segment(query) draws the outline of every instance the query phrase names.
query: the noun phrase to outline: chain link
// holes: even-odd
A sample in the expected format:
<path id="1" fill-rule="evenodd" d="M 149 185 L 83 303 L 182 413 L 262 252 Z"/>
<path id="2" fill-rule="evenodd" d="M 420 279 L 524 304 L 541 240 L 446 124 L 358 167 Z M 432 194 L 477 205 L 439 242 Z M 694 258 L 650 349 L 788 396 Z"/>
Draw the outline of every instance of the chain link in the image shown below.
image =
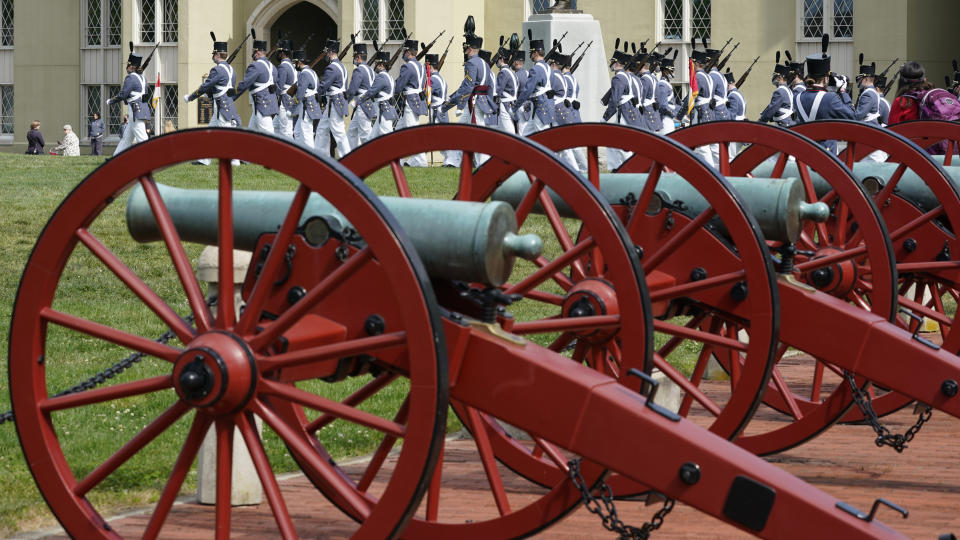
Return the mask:
<path id="1" fill-rule="evenodd" d="M 620 520 L 615 506 L 611 489 L 605 482 L 601 482 L 599 487 L 600 495 L 599 499 L 591 494 L 580 471 L 580 458 L 568 462 L 569 478 L 580 493 L 584 506 L 592 513 L 600 517 L 604 528 L 619 535 L 619 540 L 631 540 L 648 539 L 653 531 L 657 530 L 662 526 L 664 519 L 673 509 L 675 502 L 672 498 L 665 498 L 664 506 L 654 514 L 650 522 L 646 522 L 640 527 L 629 525 Z"/>
<path id="2" fill-rule="evenodd" d="M 915 424 L 908 429 L 904 434 L 894 434 L 885 426 L 881 424 L 872 404 L 872 398 L 868 393 L 858 387 L 852 373 L 845 371 L 844 376 L 851 389 L 854 401 L 866 421 L 873 429 L 877 435 L 875 443 L 878 447 L 889 446 L 901 454 L 907 447 L 907 443 L 911 442 L 923 426 L 932 417 L 932 408 L 927 405 L 921 405 L 922 409 Z"/>
<path id="3" fill-rule="evenodd" d="M 146 354 L 139 352 L 135 352 L 115 364 L 67 389 L 56 394 L 52 398 L 61 397 L 65 395 L 77 393 L 95 388 L 110 379 L 122 373 L 127 369 L 140 362 Z M 13 410 L 0 413 L 0 425 L 14 421 Z M 166 344 L 176 335 L 169 330 L 154 340 L 158 343 Z M 216 302 L 217 297 L 213 296 L 207 300 L 207 305 L 212 307 Z M 195 317 L 191 314 L 184 319 L 188 325 L 194 322 Z"/>

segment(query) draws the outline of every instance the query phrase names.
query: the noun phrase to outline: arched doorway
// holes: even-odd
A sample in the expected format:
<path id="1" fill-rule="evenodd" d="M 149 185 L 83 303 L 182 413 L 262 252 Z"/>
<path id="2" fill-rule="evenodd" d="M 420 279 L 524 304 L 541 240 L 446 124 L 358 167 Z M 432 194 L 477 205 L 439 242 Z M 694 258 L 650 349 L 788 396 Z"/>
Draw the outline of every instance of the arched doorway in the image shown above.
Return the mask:
<path id="1" fill-rule="evenodd" d="M 253 11 L 249 17 L 247 26 L 257 30 L 259 35 L 269 36 L 268 42 L 271 47 L 276 44 L 280 34 L 289 32 L 289 37 L 297 49 L 313 33 L 313 37 L 307 47 L 307 57 L 312 59 L 318 56 L 327 37 L 339 37 L 338 24 L 341 18 L 337 0 L 263 0 Z"/>
<path id="2" fill-rule="evenodd" d="M 288 9 L 273 24 L 271 28 L 271 43 L 275 43 L 278 35 L 288 35 L 293 42 L 295 48 L 300 48 L 309 35 L 313 35 L 306 47 L 307 51 L 307 58 L 314 59 L 319 55 L 327 38 L 334 38 L 339 36 L 336 22 L 325 12 L 317 6 L 306 1 L 302 1 Z"/>

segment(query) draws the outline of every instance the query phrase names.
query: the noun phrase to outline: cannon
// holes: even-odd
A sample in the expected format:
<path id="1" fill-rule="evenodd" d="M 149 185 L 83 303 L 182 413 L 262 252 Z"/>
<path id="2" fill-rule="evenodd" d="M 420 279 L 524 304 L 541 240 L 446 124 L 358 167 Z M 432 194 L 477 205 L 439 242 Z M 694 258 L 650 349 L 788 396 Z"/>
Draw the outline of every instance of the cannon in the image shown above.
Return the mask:
<path id="1" fill-rule="evenodd" d="M 538 145 L 481 128 L 443 126 L 441 141 L 520 165 L 531 178 L 550 178 L 550 188 L 579 211 L 591 234 L 587 247 L 542 268 L 549 278 L 563 282 L 563 270 L 577 265 L 619 285 L 617 315 L 584 315 L 567 328 L 595 331 L 631 323 L 617 338 L 624 364 L 645 367 L 636 372 L 641 395 L 608 376 L 507 330 L 509 315 L 495 309 L 493 322 L 449 307 L 473 298 L 430 278 L 405 232 L 379 199 L 346 168 L 276 139 L 237 130 L 188 130 L 158 137 L 106 161 L 65 200 L 39 238 L 22 279 L 11 326 L 10 365 L 12 397 L 21 444 L 38 486 L 70 535 L 87 538 L 114 538 L 132 533 L 111 528 L 88 496 L 128 460 L 146 457 L 149 442 L 172 438 L 181 449 L 142 536 L 158 537 L 208 426 L 213 427 L 218 451 L 217 503 L 213 525 L 219 538 L 230 536 L 230 449 L 236 428 L 250 451 L 281 536 L 294 537 L 298 533 L 253 423 L 258 417 L 279 437 L 305 472 L 331 500 L 359 520 L 354 538 L 417 536 L 430 521 L 410 521 L 426 494 L 428 517 L 439 493 L 438 461 L 441 457 L 448 399 L 458 403 L 471 423 L 479 447 L 485 446 L 480 414 L 518 426 L 550 447 L 581 457 L 570 465 L 584 480 L 555 488 L 576 501 L 611 469 L 755 534 L 787 538 L 807 537 L 812 527 L 847 537 L 899 538 L 892 530 L 683 418 L 655 406 L 651 399 L 652 309 L 638 252 L 600 194 Z M 317 246 L 310 257 L 295 256 L 290 277 L 303 284 L 303 295 L 291 303 L 287 288 L 276 284 L 288 271 L 285 249 L 269 249 L 258 272 L 249 275 L 244 309 L 238 314 L 231 297 L 234 226 L 232 157 L 263 165 L 297 181 L 289 207 L 277 231 L 259 237 L 281 247 L 306 238 L 298 225 L 314 191 L 355 227 L 355 234 Z M 221 278 L 217 306 L 209 308 L 189 267 L 189 255 L 168 205 L 153 177 L 156 170 L 204 157 L 218 159 L 216 218 Z M 150 355 L 154 368 L 82 393 L 50 397 L 47 377 L 71 362 L 70 353 L 57 348 L 57 337 L 66 331 Z M 134 184 L 142 188 L 170 257 L 175 289 L 160 285 L 118 255 L 116 244 L 128 239 L 99 223 L 116 209 L 110 204 Z M 170 405 L 151 414 L 145 426 L 91 469 L 74 467 L 76 433 L 60 422 L 93 418 L 99 407 L 160 392 Z M 88 289 L 79 303 L 59 304 L 54 299 L 74 274 L 72 257 L 90 257 L 141 305 L 145 315 L 168 329 L 177 342 L 161 343 L 144 336 L 144 328 L 97 320 L 113 297 L 102 289 Z M 351 477 L 331 460 L 313 431 L 335 419 L 375 430 L 388 452 L 402 439 L 390 469 L 384 468 L 379 449 L 362 477 Z M 488 524 L 463 523 L 458 528 L 471 536 L 504 537 L 513 529 L 543 522 L 535 505 Z M 355 377 L 338 369 L 345 359 L 372 377 L 336 399 L 316 390 L 316 384 L 343 385 Z M 372 413 L 357 405 L 382 391 L 394 390 L 399 382 L 403 399 L 389 410 Z M 619 444 L 613 428 L 625 427 L 658 444 Z M 758 242 L 762 236 L 731 190 L 726 201 L 738 210 Z M 712 174 L 694 158 L 682 163 L 685 178 Z M 654 150 L 692 157 L 692 153 L 665 139 Z M 482 186 L 467 165 L 461 173 L 462 186 Z M 396 136 L 424 138 L 429 127 L 398 131 Z M 751 305 L 765 293 L 759 286 L 739 302 Z M 603 258 L 603 266 L 574 260 L 586 253 Z M 482 309 L 503 298 L 489 293 L 478 305 Z M 744 232 L 726 222 L 734 242 Z M 190 310 L 192 318 L 184 319 L 176 308 Z M 382 485 L 371 484 L 370 475 L 383 478 Z M 775 324 L 778 313 L 763 314 Z M 182 417 L 186 430 L 173 428 Z"/>

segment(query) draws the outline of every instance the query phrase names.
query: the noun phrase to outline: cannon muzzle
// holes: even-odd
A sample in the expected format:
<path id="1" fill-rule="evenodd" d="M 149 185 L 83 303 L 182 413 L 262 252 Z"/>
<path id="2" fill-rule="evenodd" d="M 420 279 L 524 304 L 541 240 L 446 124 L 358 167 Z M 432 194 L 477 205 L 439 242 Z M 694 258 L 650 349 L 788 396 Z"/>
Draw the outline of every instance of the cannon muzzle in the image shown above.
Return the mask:
<path id="1" fill-rule="evenodd" d="M 542 252 L 542 240 L 536 235 L 518 235 L 515 214 L 508 204 L 500 202 L 481 203 L 389 197 L 382 197 L 384 204 L 397 219 L 412 241 L 430 277 L 483 283 L 498 286 L 506 282 L 510 275 L 516 257 L 535 260 Z M 260 235 L 278 231 L 293 201 L 293 192 L 234 191 L 233 195 L 234 241 L 236 249 L 253 251 Z M 157 185 L 179 234 L 184 241 L 217 246 L 218 227 L 217 222 L 218 191 L 213 190 L 195 190 Z M 162 236 L 143 190 L 138 186 L 132 190 L 127 203 L 126 219 L 129 232 L 134 239 L 142 243 L 160 240 Z M 334 206 L 317 194 L 311 194 L 299 224 L 302 228 L 311 218 L 320 217 L 336 232 L 352 226 Z"/>
<path id="2" fill-rule="evenodd" d="M 823 203 L 805 203 L 802 183 L 796 179 L 744 178 L 726 177 L 757 221 L 766 239 L 784 242 L 795 242 L 799 237 L 803 220 L 822 222 L 829 218 L 829 207 Z M 655 199 L 658 204 L 678 205 L 682 200 L 685 213 L 695 216 L 710 207 L 709 202 L 692 185 L 675 173 L 663 173 L 657 186 Z M 638 195 L 642 190 L 647 178 L 646 174 L 607 173 L 600 175 L 600 191 L 608 202 L 615 205 Z M 525 173 L 519 172 L 510 177 L 493 195 L 494 200 L 506 202 L 514 206 L 518 205 L 530 187 L 530 183 Z M 573 217 L 571 209 L 551 190 L 550 195 L 560 214 L 565 217 Z M 533 211 L 542 212 L 542 207 L 538 203 Z"/>

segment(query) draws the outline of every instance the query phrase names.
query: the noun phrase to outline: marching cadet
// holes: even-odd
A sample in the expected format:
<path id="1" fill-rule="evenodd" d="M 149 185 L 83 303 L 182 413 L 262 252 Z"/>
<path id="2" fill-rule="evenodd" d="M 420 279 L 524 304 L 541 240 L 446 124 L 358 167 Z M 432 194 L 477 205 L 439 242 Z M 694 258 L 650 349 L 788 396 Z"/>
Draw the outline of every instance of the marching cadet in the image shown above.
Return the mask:
<path id="1" fill-rule="evenodd" d="M 796 102 L 796 97 L 807 89 L 807 86 L 805 82 L 805 67 L 803 62 L 793 62 L 791 61 L 787 63 L 789 69 L 789 73 L 788 77 L 791 82 L 790 84 L 793 97 L 794 105 Z"/>
<path id="2" fill-rule="evenodd" d="M 662 129 L 662 119 L 659 113 L 655 96 L 657 83 L 655 78 L 650 70 L 650 65 L 655 61 L 659 59 L 659 55 L 652 52 L 645 59 L 641 59 L 637 64 L 637 81 L 639 84 L 638 103 L 638 112 L 640 112 L 642 121 L 645 129 L 654 132 L 660 132 Z"/>
<path id="3" fill-rule="evenodd" d="M 324 112 L 316 128 L 314 151 L 320 155 L 331 156 L 330 142 L 331 134 L 337 146 L 341 158 L 351 151 L 346 132 L 344 122 L 347 112 L 347 103 L 344 97 L 347 78 L 346 70 L 338 58 L 340 43 L 338 39 L 327 39 L 322 54 L 326 56 L 328 63 L 316 92 L 322 95 L 321 108 Z"/>
<path id="4" fill-rule="evenodd" d="M 759 119 L 760 122 L 768 122 L 775 121 L 778 126 L 786 128 L 795 125 L 794 117 L 794 95 L 786 84 L 787 78 L 791 72 L 789 66 L 777 63 L 772 78 L 772 83 L 775 89 L 769 104 L 762 112 Z"/>
<path id="5" fill-rule="evenodd" d="M 530 57 L 534 64 L 530 69 L 525 83 L 518 97 L 518 101 L 522 103 L 530 100 L 533 106 L 533 112 L 531 120 L 526 123 L 526 132 L 521 132 L 524 136 L 544 130 L 555 124 L 555 110 L 552 95 L 548 95 L 552 90 L 550 82 L 550 69 L 544 61 L 545 52 L 543 40 L 530 40 Z"/>
<path id="6" fill-rule="evenodd" d="M 636 99 L 633 93 L 630 76 L 624 70 L 625 64 L 629 59 L 625 53 L 615 49 L 609 68 L 615 73 L 611 80 L 611 90 L 609 98 L 606 104 L 607 108 L 603 116 L 604 121 L 608 121 L 616 115 L 616 124 L 635 126 L 639 127 L 640 121 L 638 112 L 631 101 Z M 616 170 L 627 158 L 629 154 L 618 148 L 607 148 L 607 164 L 610 171 Z"/>
<path id="7" fill-rule="evenodd" d="M 273 117 L 279 112 L 279 105 L 276 95 L 276 86 L 273 74 L 275 66 L 266 59 L 267 42 L 262 40 L 253 40 L 253 47 L 252 62 L 248 65 L 243 79 L 238 85 L 235 99 L 250 89 L 253 105 L 253 111 L 249 125 L 250 129 L 273 134 L 274 130 Z"/>
<path id="8" fill-rule="evenodd" d="M 378 51 L 375 55 L 374 60 L 375 64 L 374 68 L 376 73 L 373 84 L 360 98 L 359 103 L 369 100 L 376 102 L 377 106 L 376 117 L 370 135 L 370 139 L 393 132 L 395 122 L 399 118 L 392 102 L 394 96 L 395 84 L 394 80 L 385 69 L 390 60 L 390 53 L 386 51 Z"/>
<path id="9" fill-rule="evenodd" d="M 649 131 L 650 126 L 643 114 L 640 101 L 642 93 L 642 84 L 639 77 L 636 73 L 637 67 L 637 62 L 630 62 L 629 55 L 625 55 L 629 63 L 625 66 L 625 73 L 629 76 L 631 92 L 633 97 L 631 104 L 636 110 L 638 121 L 637 127 Z"/>
<path id="10" fill-rule="evenodd" d="M 882 116 L 880 103 L 882 99 L 874 84 L 876 72 L 875 62 L 870 65 L 863 65 L 863 54 L 859 56 L 860 63 L 859 72 L 856 78 L 860 90 L 855 109 L 857 119 L 865 123 L 879 127 L 883 125 L 880 120 Z M 880 150 L 876 150 L 866 157 L 874 162 L 885 162 L 889 155 Z"/>
<path id="11" fill-rule="evenodd" d="M 401 67 L 396 82 L 396 92 L 402 97 L 397 100 L 402 113 L 396 127 L 398 129 L 419 125 L 419 118 L 428 113 L 424 97 L 424 90 L 426 82 L 426 72 L 424 67 L 416 58 L 419 44 L 417 40 L 405 39 L 403 46 L 402 58 L 404 62 Z M 401 160 L 401 164 L 413 167 L 424 167 L 428 165 L 425 152 Z"/>
<path id="12" fill-rule="evenodd" d="M 304 48 L 293 52 L 293 58 L 296 62 L 296 67 L 298 74 L 296 95 L 299 105 L 295 119 L 294 140 L 309 150 L 314 150 L 315 128 L 323 116 L 323 112 L 316 97 L 318 92 L 319 78 L 313 69 L 311 69 Z"/>
<path id="13" fill-rule="evenodd" d="M 184 96 L 184 101 L 188 103 L 196 99 L 203 94 L 210 96 L 213 100 L 213 109 L 209 127 L 238 127 L 242 124 L 240 117 L 236 110 L 233 98 L 236 76 L 234 70 L 227 61 L 227 42 L 214 41 L 213 46 L 212 58 L 214 65 L 207 77 L 196 91 Z M 210 159 L 203 159 L 193 162 L 198 164 L 209 165 Z"/>
<path id="14" fill-rule="evenodd" d="M 519 98 L 519 93 L 524 87 L 529 76 L 529 72 L 524 67 L 526 56 L 525 51 L 519 50 L 513 52 L 510 61 L 512 69 L 517 78 L 518 98 L 513 104 L 513 116 L 516 122 L 517 128 L 517 134 L 524 135 L 528 134 L 527 127 L 532 118 L 533 112 L 533 105 L 528 101 L 521 102 Z"/>
<path id="15" fill-rule="evenodd" d="M 675 60 L 680 50 L 676 50 L 671 58 L 663 57 L 660 62 L 659 79 L 657 85 L 655 96 L 656 102 L 662 121 L 662 127 L 659 133 L 664 136 L 673 132 L 676 127 L 675 121 L 680 114 L 680 109 L 676 102 L 676 98 L 670 80 L 674 78 Z"/>
<path id="16" fill-rule="evenodd" d="M 560 68 L 562 64 L 561 59 L 564 56 L 558 51 L 546 59 L 548 66 L 551 70 L 550 77 L 550 86 L 553 93 L 553 98 L 555 114 L 555 125 L 565 125 L 571 123 L 571 119 L 569 109 L 566 104 L 566 94 L 567 92 L 566 81 Z"/>
<path id="17" fill-rule="evenodd" d="M 369 139 L 373 123 L 376 116 L 376 111 L 372 101 L 365 101 L 361 102 L 357 99 L 370 88 L 374 80 L 374 71 L 367 63 L 367 45 L 363 43 L 356 43 L 353 47 L 353 63 L 355 68 L 351 76 L 349 88 L 346 92 L 346 99 L 353 102 L 355 107 L 347 133 L 350 147 L 354 149 Z"/>
<path id="18" fill-rule="evenodd" d="M 691 53 L 694 62 L 695 72 L 695 78 L 698 90 L 694 103 L 695 116 L 692 123 L 698 124 L 710 122 L 715 119 L 714 114 L 715 103 L 714 96 L 714 80 L 706 71 L 706 67 L 713 61 L 712 50 L 698 51 L 694 48 Z M 701 156 L 707 164 L 717 169 L 718 162 L 716 157 L 719 153 L 719 146 L 715 144 L 696 147 L 695 152 Z"/>
<path id="19" fill-rule="evenodd" d="M 425 54 L 425 62 L 431 69 L 430 82 L 431 91 L 429 95 L 428 110 L 428 122 L 431 124 L 442 124 L 449 123 L 448 113 L 442 107 L 447 101 L 448 88 L 446 82 L 439 71 L 439 55 L 435 54 Z M 455 163 L 458 158 L 453 151 L 445 150 L 440 152 L 444 159 L 443 167 L 456 167 Z"/>
<path id="20" fill-rule="evenodd" d="M 876 76 L 874 84 L 879 94 L 880 102 L 879 101 L 881 115 L 880 120 L 881 125 L 886 126 L 890 122 L 888 122 L 891 109 L 891 104 L 886 100 L 885 95 L 888 89 L 888 81 L 885 75 Z"/>
<path id="21" fill-rule="evenodd" d="M 497 66 L 499 70 L 496 80 L 497 96 L 499 108 L 498 113 L 498 124 L 500 129 L 511 134 L 516 134 L 517 130 L 514 119 L 514 112 L 519 91 L 519 81 L 517 75 L 509 64 L 509 52 L 501 46 L 498 52 Z"/>
<path id="22" fill-rule="evenodd" d="M 488 63 L 481 58 L 478 54 L 482 46 L 482 37 L 467 33 L 464 44 L 467 60 L 464 66 L 465 75 L 460 87 L 449 98 L 449 102 L 442 107 L 446 112 L 456 104 L 461 103 L 466 97 L 468 110 L 464 110 L 458 122 L 482 125 L 496 124 L 497 120 L 495 116 L 489 118 L 495 111 L 493 100 L 494 79 Z M 475 166 L 485 162 L 488 157 L 484 155 L 475 154 Z M 463 154 L 458 151 L 455 166 L 459 166 Z"/>
<path id="23" fill-rule="evenodd" d="M 837 92 L 827 91 L 827 80 L 830 76 L 830 69 L 831 57 L 826 51 L 829 43 L 829 36 L 824 34 L 823 41 L 823 53 L 806 56 L 806 69 L 808 76 L 806 90 L 798 95 L 796 99 L 796 110 L 802 122 L 810 122 L 823 119 L 845 119 L 856 120 L 856 114 L 852 107 L 849 96 L 845 93 L 846 85 L 846 78 L 842 76 L 837 76 Z M 837 142 L 833 140 L 822 142 L 823 146 L 835 154 L 837 153 Z"/>
<path id="24" fill-rule="evenodd" d="M 727 85 L 727 80 L 717 67 L 720 51 L 713 49 L 706 49 L 711 58 L 711 67 L 709 74 L 713 88 L 713 101 L 711 105 L 714 120 L 727 120 L 731 119 L 728 108 Z"/>
<path id="25" fill-rule="evenodd" d="M 573 54 L 562 56 L 562 71 L 566 84 L 567 91 L 566 98 L 569 104 L 568 108 L 570 115 L 571 123 L 582 123 L 582 119 L 580 111 L 580 86 L 572 71 Z M 575 159 L 577 169 L 586 175 L 587 172 L 586 153 L 584 147 L 578 147 L 571 150 Z"/>
<path id="26" fill-rule="evenodd" d="M 293 140 L 293 118 L 296 105 L 294 97 L 286 93 L 297 80 L 297 74 L 291 58 L 291 53 L 293 46 L 292 41 L 288 39 L 279 39 L 277 47 L 281 60 L 277 70 L 277 85 L 280 92 L 280 104 L 278 113 L 275 118 L 274 123 L 275 132 L 290 140 Z"/>
<path id="27" fill-rule="evenodd" d="M 726 85 L 728 103 L 727 104 L 729 118 L 736 121 L 744 121 L 746 118 L 746 103 L 744 97 L 737 87 L 733 73 L 728 69 L 724 74 Z M 739 153 L 740 143 L 735 141 L 730 143 L 728 149 L 729 159 L 732 160 Z"/>
<path id="28" fill-rule="evenodd" d="M 115 150 L 114 155 L 137 143 L 147 140 L 147 135 L 145 121 L 151 119 L 150 110 L 144 98 L 147 93 L 148 88 L 144 78 L 138 71 L 142 61 L 142 56 L 136 53 L 130 52 L 126 68 L 127 74 L 123 82 L 120 92 L 115 96 L 107 100 L 108 105 L 122 100 L 127 107 L 127 114 L 132 124 L 124 132 L 122 137 Z"/>

